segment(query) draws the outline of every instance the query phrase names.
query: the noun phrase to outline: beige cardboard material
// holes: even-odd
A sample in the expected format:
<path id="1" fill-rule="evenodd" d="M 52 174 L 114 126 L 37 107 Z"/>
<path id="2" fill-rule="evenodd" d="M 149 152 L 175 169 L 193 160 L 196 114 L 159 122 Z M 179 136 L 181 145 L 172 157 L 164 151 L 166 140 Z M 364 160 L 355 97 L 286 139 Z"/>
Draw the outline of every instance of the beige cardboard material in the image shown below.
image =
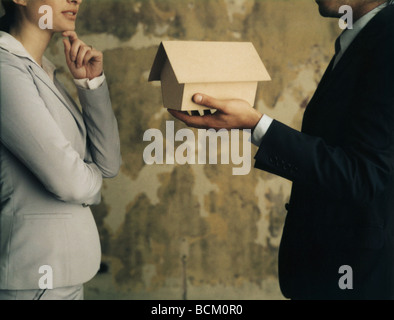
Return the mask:
<path id="1" fill-rule="evenodd" d="M 192 102 L 192 96 L 197 93 L 203 93 L 219 99 L 244 99 L 253 107 L 255 100 L 258 81 L 270 81 L 271 79 L 253 44 L 249 42 L 224 42 L 202 41 L 163 41 L 160 45 L 149 76 L 149 81 L 161 81 L 162 94 L 164 108 L 189 111 L 208 109 Z"/>

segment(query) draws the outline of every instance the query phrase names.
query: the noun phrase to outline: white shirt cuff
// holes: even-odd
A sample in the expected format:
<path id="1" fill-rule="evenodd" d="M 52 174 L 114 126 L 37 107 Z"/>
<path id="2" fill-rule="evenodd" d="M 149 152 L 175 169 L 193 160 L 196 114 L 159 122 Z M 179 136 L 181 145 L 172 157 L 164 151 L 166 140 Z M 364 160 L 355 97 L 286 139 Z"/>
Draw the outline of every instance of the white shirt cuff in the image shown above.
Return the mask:
<path id="1" fill-rule="evenodd" d="M 264 114 L 260 121 L 259 122 L 256 126 L 253 132 L 253 134 L 251 138 L 251 141 L 254 145 L 259 146 L 261 145 L 264 135 L 265 135 L 273 121 L 273 119 L 268 116 Z"/>
<path id="2" fill-rule="evenodd" d="M 81 79 L 74 79 L 74 83 L 78 86 L 82 88 L 87 89 L 94 90 L 99 88 L 103 83 L 105 79 L 105 77 L 104 72 L 102 75 L 92 79 L 92 80 L 87 79 L 89 78 Z"/>

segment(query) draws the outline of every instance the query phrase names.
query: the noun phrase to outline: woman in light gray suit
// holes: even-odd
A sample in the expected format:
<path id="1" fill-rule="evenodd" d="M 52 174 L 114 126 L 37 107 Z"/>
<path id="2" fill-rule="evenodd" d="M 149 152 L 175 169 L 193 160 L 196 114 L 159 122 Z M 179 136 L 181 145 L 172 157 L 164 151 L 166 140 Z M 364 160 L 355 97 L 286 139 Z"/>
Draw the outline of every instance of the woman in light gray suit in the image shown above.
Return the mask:
<path id="1" fill-rule="evenodd" d="M 82 0 L 1 0 L 7 14 L 1 19 L 0 48 L 0 173 L 1 194 L 0 231 L 0 299 L 83 299 L 83 284 L 92 278 L 99 269 L 101 254 L 98 231 L 89 206 L 99 203 L 102 179 L 116 176 L 121 163 L 118 129 L 111 105 L 108 89 L 103 71 L 103 58 L 102 53 L 83 43 L 74 31 L 76 15 Z M 43 55 L 52 37 L 55 32 L 63 32 L 65 56 L 70 71 L 75 80 L 82 108 L 82 112 L 57 79 L 55 68 Z M 53 29 L 41 29 L 40 20 L 44 4 L 51 7 L 53 15 Z"/>

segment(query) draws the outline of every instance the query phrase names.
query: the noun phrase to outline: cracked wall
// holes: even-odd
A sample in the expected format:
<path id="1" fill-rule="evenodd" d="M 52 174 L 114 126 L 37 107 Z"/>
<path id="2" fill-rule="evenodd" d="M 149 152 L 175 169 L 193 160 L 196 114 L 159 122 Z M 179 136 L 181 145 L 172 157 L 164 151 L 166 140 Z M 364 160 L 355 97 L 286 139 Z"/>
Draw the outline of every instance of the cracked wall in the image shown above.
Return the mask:
<path id="1" fill-rule="evenodd" d="M 277 276 L 277 255 L 285 214 L 284 204 L 288 201 L 291 186 L 290 182 L 265 172 L 254 170 L 247 176 L 233 176 L 230 165 L 144 165 L 142 154 L 147 143 L 142 140 L 144 132 L 153 127 L 165 132 L 165 121 L 174 119 L 162 108 L 160 86 L 156 83 L 148 83 L 147 78 L 160 41 L 173 39 L 188 40 L 253 41 L 273 80 L 259 85 L 256 101 L 256 108 L 296 129 L 300 128 L 303 113 L 333 52 L 333 43 L 340 31 L 335 21 L 321 18 L 313 0 L 96 0 L 84 1 L 77 26 L 78 33 L 85 42 L 103 51 L 105 56 L 105 73 L 110 87 L 113 106 L 119 123 L 123 160 L 121 172 L 117 178 L 104 181 L 102 204 L 93 208 L 101 238 L 103 253 L 101 272 L 86 285 L 86 299 L 181 299 L 185 297 L 192 299 L 281 299 Z M 46 54 L 59 68 L 59 75 L 72 93 L 76 93 L 65 65 L 61 40 L 57 36 Z M 183 124 L 175 122 L 175 131 L 184 128 Z M 253 146 L 252 155 L 258 150 Z"/>

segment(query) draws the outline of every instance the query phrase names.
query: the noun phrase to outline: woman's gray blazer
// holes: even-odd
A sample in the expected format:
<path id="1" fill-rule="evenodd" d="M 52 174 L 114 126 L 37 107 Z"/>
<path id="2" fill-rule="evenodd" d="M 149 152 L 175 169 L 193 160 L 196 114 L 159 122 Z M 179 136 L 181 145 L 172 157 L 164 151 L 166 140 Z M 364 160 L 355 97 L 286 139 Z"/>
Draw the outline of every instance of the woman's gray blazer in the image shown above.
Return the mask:
<path id="1" fill-rule="evenodd" d="M 102 179 L 116 176 L 121 163 L 118 129 L 117 124 L 111 105 L 108 88 L 105 81 L 98 89 L 90 90 L 78 88 L 79 99 L 82 106 L 82 112 L 55 77 L 53 82 L 46 72 L 27 56 L 12 53 L 1 47 L 0 41 L 0 172 L 1 194 L 0 231 L 0 289 L 36 289 L 42 275 L 39 271 L 41 266 L 47 265 L 52 268 L 54 287 L 72 286 L 83 283 L 91 279 L 99 269 L 101 254 L 98 232 L 89 205 L 99 203 Z"/>

